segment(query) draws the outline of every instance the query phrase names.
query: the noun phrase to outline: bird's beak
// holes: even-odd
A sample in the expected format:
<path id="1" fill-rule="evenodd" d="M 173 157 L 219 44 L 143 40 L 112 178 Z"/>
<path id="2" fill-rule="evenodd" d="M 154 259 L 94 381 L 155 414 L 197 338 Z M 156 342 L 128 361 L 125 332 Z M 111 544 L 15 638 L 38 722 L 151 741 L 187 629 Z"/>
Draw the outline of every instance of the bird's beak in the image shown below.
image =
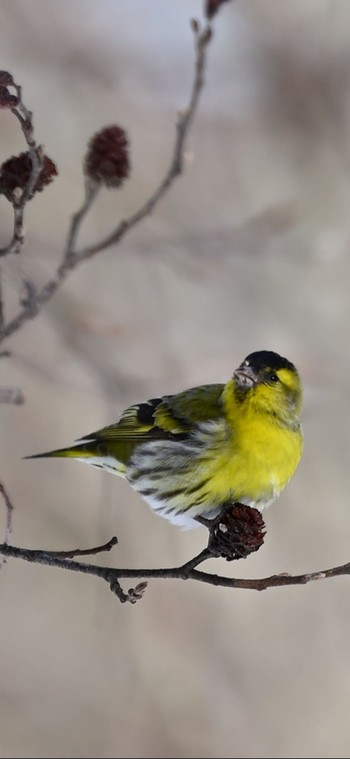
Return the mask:
<path id="1" fill-rule="evenodd" d="M 256 373 L 251 367 L 242 365 L 234 371 L 233 376 L 235 378 L 237 386 L 240 390 L 246 390 L 254 386 L 258 382 L 258 378 Z"/>

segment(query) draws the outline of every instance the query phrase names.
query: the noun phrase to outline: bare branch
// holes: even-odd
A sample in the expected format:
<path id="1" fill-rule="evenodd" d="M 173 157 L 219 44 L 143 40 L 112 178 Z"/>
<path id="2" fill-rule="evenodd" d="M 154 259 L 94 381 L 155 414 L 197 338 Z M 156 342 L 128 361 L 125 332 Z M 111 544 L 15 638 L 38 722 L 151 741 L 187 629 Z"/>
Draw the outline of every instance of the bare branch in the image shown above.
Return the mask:
<path id="1" fill-rule="evenodd" d="M 12 533 L 12 516 L 14 509 L 13 505 L 3 484 L 0 481 L 0 492 L 3 498 L 5 506 L 6 512 L 6 521 L 5 534 L 4 545 L 7 545 L 10 537 Z"/>
<path id="2" fill-rule="evenodd" d="M 186 108 L 179 112 L 177 121 L 175 142 L 169 167 L 164 178 L 156 190 L 137 212 L 125 220 L 121 221 L 117 228 L 101 241 L 93 245 L 82 249 L 75 254 L 80 261 L 86 260 L 97 253 L 102 251 L 114 244 L 119 243 L 120 239 L 132 228 L 150 214 L 177 177 L 183 172 L 185 142 L 196 111 L 200 94 L 204 84 L 204 75 L 206 63 L 206 50 L 212 35 L 210 27 L 205 27 L 204 32 L 199 31 L 198 21 L 196 27 L 192 26 L 195 40 L 195 72 L 189 104 Z"/>
<path id="3" fill-rule="evenodd" d="M 18 405 L 24 404 L 25 398 L 23 392 L 20 388 L 14 387 L 0 387 L 0 403 Z"/>
<path id="4" fill-rule="evenodd" d="M 346 564 L 330 569 L 298 575 L 281 574 L 259 579 L 248 579 L 232 578 L 202 571 L 196 568 L 206 560 L 220 557 L 230 561 L 248 556 L 262 545 L 265 527 L 260 513 L 255 509 L 239 504 L 226 504 L 216 519 L 206 521 L 206 526 L 209 532 L 208 545 L 197 555 L 179 567 L 135 569 L 108 567 L 74 561 L 71 556 L 94 554 L 110 549 L 119 541 L 114 537 L 103 546 L 85 550 L 61 551 L 57 552 L 22 548 L 11 546 L 6 542 L 0 546 L 0 554 L 36 563 L 52 566 L 99 577 L 109 584 L 110 588 L 120 601 L 134 603 L 142 597 L 147 586 L 147 582 L 150 578 L 193 580 L 220 587 L 245 589 L 261 591 L 271 587 L 306 584 L 312 581 L 343 575 L 350 575 L 350 561 Z M 121 588 L 120 580 L 124 578 L 141 579 L 142 581 L 126 592 Z"/>
<path id="5" fill-rule="evenodd" d="M 74 549 L 66 551 L 47 551 L 44 553 L 54 556 L 64 558 L 71 558 L 75 556 L 91 555 L 95 555 L 102 552 L 109 552 L 112 548 L 118 544 L 118 538 L 114 536 L 103 545 L 87 549 Z"/>
<path id="6" fill-rule="evenodd" d="M 85 199 L 80 209 L 73 215 L 68 235 L 65 254 L 64 257 L 64 262 L 76 256 L 74 252 L 77 238 L 82 222 L 97 196 L 101 185 L 87 181 L 85 187 Z M 75 260 L 74 267 L 77 263 Z"/>
<path id="7" fill-rule="evenodd" d="M 23 220 L 25 204 L 22 201 L 23 194 L 18 202 L 14 200 L 12 204 L 14 215 L 13 231 L 11 240 L 7 245 L 0 249 L 0 256 L 3 257 L 13 252 L 18 253 L 24 242 Z"/>
<path id="8" fill-rule="evenodd" d="M 14 222 L 12 238 L 6 247 L 0 248 L 0 256 L 4 256 L 13 252 L 18 254 L 24 242 L 24 229 L 23 224 L 25 207 L 27 203 L 33 196 L 41 172 L 43 167 L 43 153 L 41 147 L 37 145 L 34 138 L 32 112 L 27 109 L 22 100 L 22 92 L 20 86 L 13 82 L 12 85 L 15 89 L 18 102 L 16 106 L 11 109 L 13 113 L 19 122 L 25 140 L 27 144 L 31 163 L 31 168 L 29 178 L 24 189 L 18 189 L 11 199 L 14 215 Z"/>
<path id="9" fill-rule="evenodd" d="M 3 328 L 5 322 L 4 311 L 3 293 L 2 276 L 2 272 L 0 268 L 0 333 Z"/>
<path id="10" fill-rule="evenodd" d="M 232 578 L 197 570 L 196 566 L 203 561 L 214 556 L 209 555 L 207 549 L 194 559 L 179 567 L 146 569 L 113 568 L 78 562 L 64 557 L 61 553 L 21 548 L 6 543 L 0 544 L 0 554 L 9 557 L 18 558 L 30 562 L 62 568 L 67 570 L 98 577 L 107 582 L 114 593 L 123 601 L 131 602 L 135 595 L 142 595 L 145 589 L 145 583 L 138 584 L 135 589 L 131 589 L 125 594 L 121 589 L 119 581 L 123 578 L 162 579 L 169 579 L 194 580 L 219 587 L 253 590 L 260 591 L 275 587 L 282 587 L 294 585 L 304 585 L 312 581 L 346 575 L 350 575 L 350 562 L 339 566 L 319 571 L 296 575 L 292 575 L 284 573 L 257 579 Z"/>
<path id="11" fill-rule="evenodd" d="M 28 147 L 32 166 L 30 177 L 22 196 L 20 205 L 24 207 L 28 200 L 32 198 L 35 186 L 37 182 L 43 166 L 43 152 L 41 146 L 37 146 L 34 136 L 33 123 L 33 113 L 27 109 L 22 100 L 22 88 L 16 84 L 14 84 L 16 90 L 19 103 L 12 111 L 18 120 L 20 124 L 22 132 Z"/>
<path id="12" fill-rule="evenodd" d="M 195 43 L 195 73 L 188 106 L 179 113 L 176 128 L 176 136 L 169 167 L 164 177 L 154 192 L 139 209 L 127 219 L 123 220 L 108 236 L 91 246 L 76 250 L 76 243 L 82 221 L 97 196 L 98 186 L 87 185 L 84 203 L 77 213 L 73 215 L 68 233 L 66 246 L 61 262 L 52 278 L 38 291 L 34 300 L 29 304 L 24 304 L 16 316 L 6 324 L 0 325 L 0 342 L 7 338 L 20 328 L 24 323 L 33 318 L 39 313 L 42 307 L 56 292 L 68 275 L 76 266 L 109 247 L 120 242 L 126 233 L 151 213 L 175 180 L 183 171 L 185 143 L 197 108 L 200 94 L 203 87 L 208 45 L 212 36 L 211 27 L 207 24 L 201 32 L 198 21 L 192 24 Z M 31 181 L 30 188 L 34 186 Z"/>

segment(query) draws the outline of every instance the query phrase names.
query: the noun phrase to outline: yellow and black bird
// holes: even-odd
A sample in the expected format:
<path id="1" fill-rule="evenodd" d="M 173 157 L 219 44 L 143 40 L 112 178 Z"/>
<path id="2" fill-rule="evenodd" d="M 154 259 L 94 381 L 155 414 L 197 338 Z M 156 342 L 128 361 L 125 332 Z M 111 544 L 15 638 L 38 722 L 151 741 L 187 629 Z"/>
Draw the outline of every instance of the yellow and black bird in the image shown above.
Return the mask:
<path id="1" fill-rule="evenodd" d="M 262 510 L 277 498 L 295 471 L 302 453 L 302 434 L 300 417 L 302 402 L 301 382 L 295 365 L 275 352 L 263 350 L 249 354 L 226 384 L 204 385 L 128 407 L 117 422 L 85 436 L 70 447 L 51 451 L 27 458 L 48 457 L 73 458 L 124 477 L 158 514 L 183 527 L 198 527 L 197 517 L 214 518 L 226 502 L 237 502 Z"/>

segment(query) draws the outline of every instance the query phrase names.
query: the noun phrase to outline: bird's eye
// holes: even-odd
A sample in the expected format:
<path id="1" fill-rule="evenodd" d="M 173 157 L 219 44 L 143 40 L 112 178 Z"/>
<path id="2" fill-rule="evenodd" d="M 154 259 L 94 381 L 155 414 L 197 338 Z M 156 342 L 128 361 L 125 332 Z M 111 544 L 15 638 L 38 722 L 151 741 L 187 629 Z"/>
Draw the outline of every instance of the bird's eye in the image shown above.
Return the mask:
<path id="1" fill-rule="evenodd" d="M 278 375 L 273 372 L 272 371 L 269 375 L 269 381 L 273 382 L 274 383 L 279 381 Z"/>
<path id="2" fill-rule="evenodd" d="M 250 365 L 250 363 L 248 359 L 245 359 L 243 363 L 244 368 L 245 367 L 249 367 Z"/>

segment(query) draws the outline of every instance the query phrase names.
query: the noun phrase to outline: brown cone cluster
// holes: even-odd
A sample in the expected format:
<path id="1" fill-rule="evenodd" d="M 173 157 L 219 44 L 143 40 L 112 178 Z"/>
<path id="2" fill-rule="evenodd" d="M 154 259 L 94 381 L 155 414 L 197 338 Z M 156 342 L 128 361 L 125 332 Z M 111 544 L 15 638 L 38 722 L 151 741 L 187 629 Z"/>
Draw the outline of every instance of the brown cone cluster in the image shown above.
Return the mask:
<path id="1" fill-rule="evenodd" d="M 229 561 L 245 558 L 251 553 L 256 551 L 260 548 L 264 541 L 265 529 L 265 524 L 261 514 L 257 509 L 237 503 L 235 504 L 225 504 L 220 514 L 211 523 L 209 529 L 210 534 L 209 538 L 208 547 L 214 555 L 222 557 Z"/>
<path id="2" fill-rule="evenodd" d="M 29 152 L 24 152 L 5 161 L 0 168 L 0 193 L 4 195 L 11 203 L 14 199 L 16 189 L 24 190 L 26 187 L 30 178 L 32 167 L 32 162 Z M 42 191 L 53 179 L 57 174 L 57 170 L 55 164 L 48 156 L 44 155 L 42 168 L 33 190 L 33 195 L 37 192 Z"/>
<path id="3" fill-rule="evenodd" d="M 85 172 L 88 178 L 96 182 L 103 184 L 109 188 L 119 187 L 125 179 L 129 176 L 130 168 L 128 145 L 128 141 L 125 131 L 120 127 L 116 125 L 105 127 L 93 136 L 90 141 L 84 163 Z"/>

